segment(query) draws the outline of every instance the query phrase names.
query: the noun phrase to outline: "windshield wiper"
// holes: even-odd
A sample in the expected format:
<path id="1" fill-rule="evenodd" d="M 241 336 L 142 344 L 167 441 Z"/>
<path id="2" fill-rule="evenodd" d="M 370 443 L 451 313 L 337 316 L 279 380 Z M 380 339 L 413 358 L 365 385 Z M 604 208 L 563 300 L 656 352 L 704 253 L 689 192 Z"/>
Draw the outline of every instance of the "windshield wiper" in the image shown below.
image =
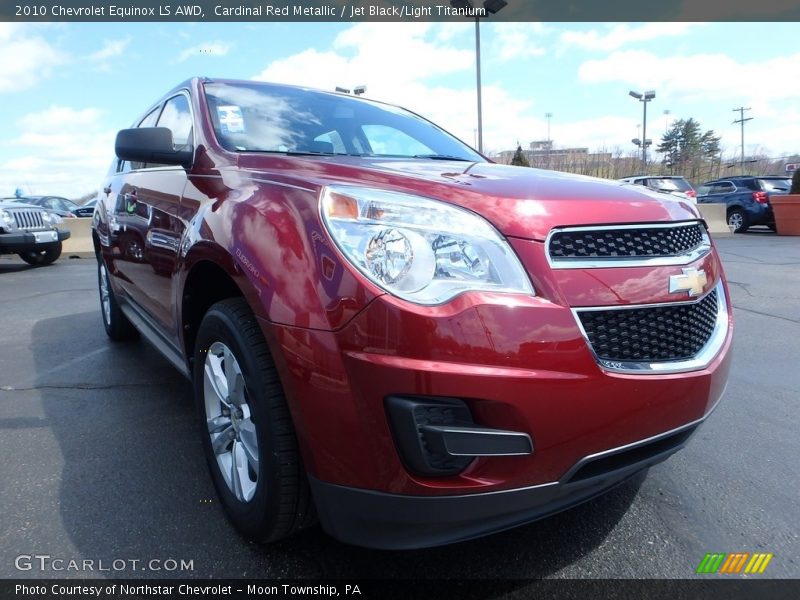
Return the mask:
<path id="1" fill-rule="evenodd" d="M 419 155 L 414 155 L 410 158 L 428 159 L 439 160 L 445 160 L 467 162 L 475 162 L 474 160 L 462 157 L 450 155 L 434 154 L 417 154 Z"/>

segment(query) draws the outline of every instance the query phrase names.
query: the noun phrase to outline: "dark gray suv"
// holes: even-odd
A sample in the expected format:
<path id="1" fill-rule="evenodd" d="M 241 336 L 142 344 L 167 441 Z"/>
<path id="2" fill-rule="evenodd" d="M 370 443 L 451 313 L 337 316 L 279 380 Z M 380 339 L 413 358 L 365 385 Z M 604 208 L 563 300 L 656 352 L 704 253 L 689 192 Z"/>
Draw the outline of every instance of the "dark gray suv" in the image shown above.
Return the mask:
<path id="1" fill-rule="evenodd" d="M 10 199 L 0 199 L 0 254 L 18 254 L 23 261 L 35 266 L 49 265 L 59 258 L 62 250 L 62 242 L 70 237 L 70 231 L 56 229 L 56 224 L 62 222 L 59 216 L 42 208 Z"/>

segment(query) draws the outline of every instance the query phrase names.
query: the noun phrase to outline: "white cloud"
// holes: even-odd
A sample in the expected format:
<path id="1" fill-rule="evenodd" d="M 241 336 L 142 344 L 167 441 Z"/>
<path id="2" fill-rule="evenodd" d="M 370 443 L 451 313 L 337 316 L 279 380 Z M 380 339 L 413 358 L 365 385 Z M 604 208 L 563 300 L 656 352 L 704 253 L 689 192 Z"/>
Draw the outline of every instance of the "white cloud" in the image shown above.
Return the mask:
<path id="1" fill-rule="evenodd" d="M 495 35 L 494 42 L 491 47 L 482 51 L 488 50 L 491 55 L 495 55 L 502 61 L 523 59 L 529 57 L 541 56 L 545 54 L 545 49 L 541 44 L 541 40 L 552 31 L 542 23 L 500 23 L 492 25 L 492 31 Z"/>
<path id="2" fill-rule="evenodd" d="M 186 49 L 177 57 L 176 62 L 183 62 L 193 57 L 206 56 L 224 56 L 228 54 L 231 48 L 231 45 L 225 42 L 219 41 L 215 41 L 207 43 L 201 44 Z"/>
<path id="3" fill-rule="evenodd" d="M 75 109 L 62 106 L 53 106 L 40 112 L 27 114 L 18 120 L 17 124 L 22 133 L 16 139 L 5 141 L 4 145 L 18 149 L 14 157 L 0 165 L 0 190 L 11 190 L 22 186 L 29 193 L 52 194 L 76 197 L 98 188 L 113 156 L 114 131 L 104 129 L 100 124 L 101 112 L 94 108 Z"/>
<path id="4" fill-rule="evenodd" d="M 20 91 L 33 87 L 42 79 L 50 76 L 54 67 L 62 64 L 67 61 L 67 56 L 40 36 L 32 35 L 30 27 L 22 25 L 9 23 L 0 23 L 0 56 L 6 57 L 0 62 L 0 93 L 8 93 Z"/>
<path id="5" fill-rule="evenodd" d="M 312 49 L 275 61 L 254 77 L 254 79 L 332 89 L 337 86 L 350 87 L 361 84 L 369 85 L 369 95 L 395 98 L 407 84 L 473 68 L 474 56 L 472 51 L 455 49 L 437 41 L 426 41 L 426 35 L 434 25 L 430 23 L 360 23 L 342 32 L 335 38 L 332 50 L 322 52 Z"/>
<path id="6" fill-rule="evenodd" d="M 598 51 L 612 51 L 632 43 L 649 41 L 659 38 L 681 36 L 702 24 L 694 23 L 660 22 L 662 23 L 648 23 L 636 26 L 625 24 L 619 24 L 607 27 L 603 30 L 575 31 L 565 31 L 560 36 L 560 40 L 564 46 L 576 46 L 587 50 Z"/>
<path id="7" fill-rule="evenodd" d="M 619 51 L 603 59 L 583 62 L 578 71 L 578 78 L 585 83 L 623 82 L 636 88 L 647 87 L 670 96 L 698 100 L 727 100 L 733 102 L 766 102 L 800 97 L 800 79 L 787 76 L 774 77 L 782 73 L 792 73 L 800 59 L 800 53 L 788 56 L 781 56 L 745 63 L 739 63 L 727 54 L 700 54 L 683 56 L 661 57 L 646 51 Z"/>
<path id="8" fill-rule="evenodd" d="M 113 57 L 121 55 L 133 39 L 129 35 L 126 38 L 117 40 L 104 40 L 104 44 L 102 48 L 87 57 L 92 61 L 97 62 L 101 62 Z"/>

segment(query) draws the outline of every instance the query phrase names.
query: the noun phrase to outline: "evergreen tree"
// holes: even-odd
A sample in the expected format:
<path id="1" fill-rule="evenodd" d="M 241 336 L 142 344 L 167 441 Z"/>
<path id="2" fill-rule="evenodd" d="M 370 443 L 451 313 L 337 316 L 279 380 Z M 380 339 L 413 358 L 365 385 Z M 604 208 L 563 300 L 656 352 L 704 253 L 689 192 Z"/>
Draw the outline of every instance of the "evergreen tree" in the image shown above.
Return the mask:
<path id="1" fill-rule="evenodd" d="M 522 151 L 521 145 L 518 144 L 517 148 L 513 156 L 511 161 L 511 165 L 520 166 L 530 167 L 529 161 Z"/>
<path id="2" fill-rule="evenodd" d="M 678 173 L 692 178 L 697 176 L 701 169 L 703 163 L 709 159 L 714 159 L 720 152 L 720 137 L 715 135 L 712 129 L 702 133 L 699 122 L 691 118 L 676 120 L 662 138 L 662 140 L 656 150 L 664 155 L 663 164 L 669 168 L 671 173 Z"/>

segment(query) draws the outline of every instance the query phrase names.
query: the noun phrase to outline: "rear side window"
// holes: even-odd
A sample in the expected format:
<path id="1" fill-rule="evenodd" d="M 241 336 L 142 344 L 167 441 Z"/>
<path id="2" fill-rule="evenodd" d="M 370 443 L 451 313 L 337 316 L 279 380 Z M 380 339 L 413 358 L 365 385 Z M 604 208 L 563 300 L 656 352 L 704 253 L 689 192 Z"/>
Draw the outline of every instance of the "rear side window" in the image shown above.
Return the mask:
<path id="1" fill-rule="evenodd" d="M 791 180 L 788 178 L 772 178 L 768 179 L 759 179 L 758 181 L 762 190 L 766 192 L 788 192 L 791 188 Z"/>

